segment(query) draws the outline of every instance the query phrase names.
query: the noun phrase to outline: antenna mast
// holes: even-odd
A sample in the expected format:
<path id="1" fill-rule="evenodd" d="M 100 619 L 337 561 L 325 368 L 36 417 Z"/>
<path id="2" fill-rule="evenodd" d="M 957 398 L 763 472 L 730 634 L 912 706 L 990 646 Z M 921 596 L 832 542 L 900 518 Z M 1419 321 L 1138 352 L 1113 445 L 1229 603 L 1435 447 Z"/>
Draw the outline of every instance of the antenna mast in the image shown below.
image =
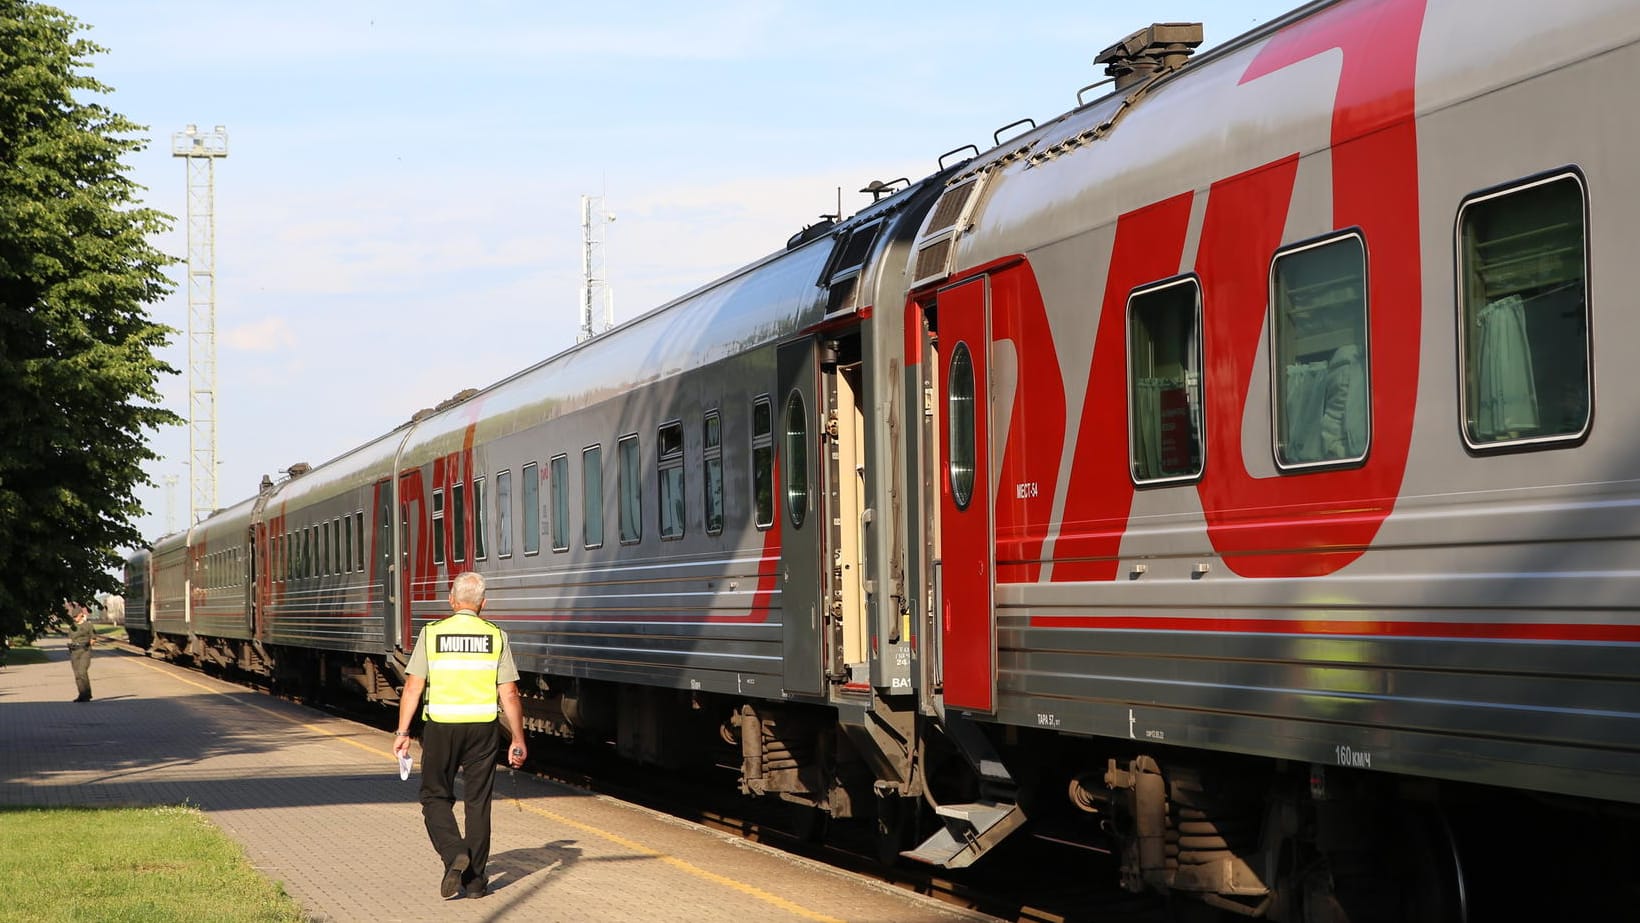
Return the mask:
<path id="1" fill-rule="evenodd" d="M 584 342 L 614 325 L 612 292 L 605 276 L 605 226 L 615 221 L 615 215 L 603 211 L 604 201 L 602 196 L 581 195 L 582 257 L 582 277 L 580 313 L 580 328 L 576 342 Z M 599 312 L 595 308 L 602 302 L 602 327 L 594 330 L 594 319 Z"/>
<path id="2" fill-rule="evenodd" d="M 173 135 L 173 156 L 185 159 L 187 172 L 188 282 L 189 321 L 188 326 L 190 481 L 190 522 L 197 522 L 218 508 L 217 471 L 215 293 L 214 162 L 228 155 L 226 127 L 217 124 L 211 132 L 201 132 L 192 123 Z"/>

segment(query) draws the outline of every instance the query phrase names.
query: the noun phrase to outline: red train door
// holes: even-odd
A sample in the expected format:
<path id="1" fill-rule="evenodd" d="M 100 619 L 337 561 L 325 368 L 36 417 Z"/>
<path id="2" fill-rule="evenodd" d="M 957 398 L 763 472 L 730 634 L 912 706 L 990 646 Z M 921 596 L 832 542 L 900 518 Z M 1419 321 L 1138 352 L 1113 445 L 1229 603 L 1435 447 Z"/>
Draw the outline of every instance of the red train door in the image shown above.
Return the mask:
<path id="1" fill-rule="evenodd" d="M 993 603 L 994 546 L 989 441 L 989 342 L 988 282 L 982 278 L 939 292 L 937 306 L 939 427 L 938 446 L 941 667 L 946 706 L 989 713 L 995 709 L 995 629 Z"/>

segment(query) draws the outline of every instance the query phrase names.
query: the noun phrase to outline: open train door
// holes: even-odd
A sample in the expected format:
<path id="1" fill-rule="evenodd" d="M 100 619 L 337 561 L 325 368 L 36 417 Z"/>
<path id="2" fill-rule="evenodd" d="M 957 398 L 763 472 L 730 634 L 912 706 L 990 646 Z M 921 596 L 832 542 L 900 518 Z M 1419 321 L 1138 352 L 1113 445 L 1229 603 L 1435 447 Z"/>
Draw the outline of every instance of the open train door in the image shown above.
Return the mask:
<path id="1" fill-rule="evenodd" d="M 828 571 L 823 565 L 827 522 L 821 485 L 820 422 L 826 417 L 818 398 L 818 347 L 815 337 L 781 346 L 778 352 L 778 389 L 770 401 L 775 445 L 774 524 L 770 527 L 781 531 L 780 581 L 784 648 L 783 689 L 787 694 L 818 695 L 823 692 L 823 631 L 828 621 L 830 597 Z"/>
<path id="2" fill-rule="evenodd" d="M 941 673 L 945 706 L 987 713 L 995 711 L 995 627 L 993 603 L 994 548 L 989 453 L 989 356 L 990 332 L 987 280 L 981 277 L 937 293 L 938 367 L 937 371 L 938 419 L 939 548 L 938 552 Z"/>
<path id="3" fill-rule="evenodd" d="M 392 480 L 384 478 L 374 484 L 374 529 L 371 539 L 373 552 L 370 556 L 370 580 L 373 617 L 378 619 L 382 629 L 383 650 L 391 652 L 399 642 L 394 615 L 397 592 L 395 581 L 398 571 L 394 566 L 392 525 L 394 518 Z"/>

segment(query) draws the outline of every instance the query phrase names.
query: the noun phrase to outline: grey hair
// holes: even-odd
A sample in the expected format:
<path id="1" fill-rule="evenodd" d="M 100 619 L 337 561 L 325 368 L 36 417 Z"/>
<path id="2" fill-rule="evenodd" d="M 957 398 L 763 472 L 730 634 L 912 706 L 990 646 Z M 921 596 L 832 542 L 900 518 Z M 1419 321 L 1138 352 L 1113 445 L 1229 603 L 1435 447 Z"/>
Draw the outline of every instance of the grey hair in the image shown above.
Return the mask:
<path id="1" fill-rule="evenodd" d="M 453 579 L 451 591 L 451 600 L 453 605 L 475 607 L 485 601 L 486 587 L 486 581 L 482 575 L 472 570 L 461 574 Z"/>

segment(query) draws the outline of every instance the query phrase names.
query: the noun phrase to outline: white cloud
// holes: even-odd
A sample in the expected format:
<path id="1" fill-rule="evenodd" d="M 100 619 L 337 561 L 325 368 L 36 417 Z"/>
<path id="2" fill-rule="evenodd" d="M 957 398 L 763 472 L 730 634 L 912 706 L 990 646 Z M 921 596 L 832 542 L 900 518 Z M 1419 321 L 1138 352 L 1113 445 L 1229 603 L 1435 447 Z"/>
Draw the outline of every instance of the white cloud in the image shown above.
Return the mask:
<path id="1" fill-rule="evenodd" d="M 221 335 L 221 342 L 229 349 L 250 352 L 275 352 L 297 346 L 297 338 L 284 317 L 275 316 L 230 328 Z"/>

